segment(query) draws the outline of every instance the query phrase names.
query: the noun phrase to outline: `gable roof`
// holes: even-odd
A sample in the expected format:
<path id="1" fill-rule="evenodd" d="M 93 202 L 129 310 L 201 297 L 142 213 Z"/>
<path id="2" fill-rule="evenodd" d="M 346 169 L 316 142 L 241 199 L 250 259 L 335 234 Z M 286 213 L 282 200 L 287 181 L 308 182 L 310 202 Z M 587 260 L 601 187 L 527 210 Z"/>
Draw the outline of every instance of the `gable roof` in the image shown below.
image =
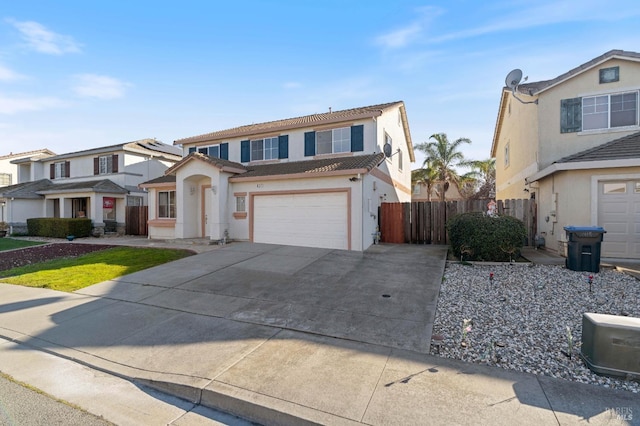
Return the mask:
<path id="1" fill-rule="evenodd" d="M 210 156 L 197 152 L 192 152 L 181 160 L 165 171 L 165 175 L 174 174 L 180 168 L 186 164 L 193 161 L 201 161 L 209 164 L 223 171 L 238 173 L 242 173 L 247 170 L 242 164 Z"/>
<path id="2" fill-rule="evenodd" d="M 629 167 L 636 167 L 640 166 L 640 131 L 633 134 L 619 138 L 603 144 L 560 159 L 543 169 L 526 178 L 527 181 L 534 182 L 560 171 L 612 168 Z"/>
<path id="3" fill-rule="evenodd" d="M 617 50 L 614 49 L 609 51 L 550 80 L 526 83 L 518 85 L 518 93 L 524 94 L 528 96 L 535 96 L 595 67 L 596 67 L 609 60 L 614 59 L 619 59 L 640 62 L 640 53 L 631 51 Z M 503 87 L 499 106 L 490 154 L 494 158 L 496 154 L 497 145 L 504 116 L 508 103 L 511 91 L 507 86 Z"/>
<path id="4" fill-rule="evenodd" d="M 42 198 L 43 194 L 62 193 L 88 192 L 105 193 L 120 193 L 125 194 L 129 192 L 128 190 L 108 179 L 88 181 L 84 181 L 64 183 L 55 183 L 48 179 L 40 179 L 42 180 L 21 183 L 0 188 L 0 196 L 5 198 L 34 199 Z"/>
<path id="5" fill-rule="evenodd" d="M 554 163 L 564 163 L 588 161 L 620 160 L 625 159 L 640 158 L 640 132 L 622 137 L 587 150 L 559 159 Z"/>
<path id="6" fill-rule="evenodd" d="M 67 153 L 45 158 L 44 161 L 54 161 L 88 155 L 95 155 L 107 153 L 111 153 L 115 151 L 124 151 L 140 153 L 144 155 L 150 155 L 156 157 L 162 157 L 176 160 L 182 156 L 182 150 L 154 139 L 147 138 L 135 141 L 95 148 Z"/>
<path id="7" fill-rule="evenodd" d="M 383 153 L 375 154 L 340 157 L 333 157 L 302 161 L 255 165 L 246 167 L 247 172 L 238 175 L 231 178 L 232 181 L 261 177 L 284 176 L 298 175 L 300 177 L 316 177 L 313 175 L 323 175 L 332 174 L 341 175 L 360 172 L 367 173 L 377 166 L 383 161 L 385 157 Z"/>
<path id="8" fill-rule="evenodd" d="M 0 156 L 0 160 L 15 159 L 29 157 L 53 156 L 56 155 L 52 150 L 46 149 L 42 149 L 24 152 L 18 153 L 12 153 L 5 155 Z"/>
<path id="9" fill-rule="evenodd" d="M 405 106 L 403 101 L 392 102 L 337 111 L 332 111 L 273 121 L 246 125 L 185 138 L 174 141 L 174 145 L 180 145 L 207 142 L 220 142 L 225 139 L 243 137 L 248 137 L 269 132 L 276 132 L 313 126 L 345 122 L 353 120 L 379 117 L 388 108 L 399 107 L 405 136 L 411 161 L 415 161 L 413 147 L 407 119 Z"/>
<path id="10" fill-rule="evenodd" d="M 611 59 L 620 59 L 640 62 L 640 53 L 631 51 L 617 50 L 611 50 L 595 58 L 566 72 L 555 78 L 550 80 L 541 81 L 522 84 L 518 86 L 518 92 L 529 95 L 536 95 L 584 72 L 598 66 L 603 63 Z M 506 86 L 504 89 L 509 90 Z"/>
<path id="11" fill-rule="evenodd" d="M 42 179 L 40 180 L 20 183 L 0 188 L 0 196 L 7 198 L 34 199 L 42 198 L 42 196 L 37 194 L 37 191 L 47 188 L 54 183 L 47 179 Z"/>
<path id="12" fill-rule="evenodd" d="M 189 162 L 194 161 L 202 161 L 224 171 L 236 174 L 229 179 L 236 180 L 259 178 L 273 178 L 282 176 L 293 177 L 317 177 L 329 175 L 343 175 L 355 173 L 367 173 L 379 165 L 385 158 L 384 153 L 338 157 L 331 157 L 311 160 L 251 165 L 245 166 L 241 164 L 208 156 L 201 153 L 194 152 L 165 172 L 165 176 L 160 177 L 141 183 L 140 188 L 159 184 L 176 182 L 175 171 Z"/>

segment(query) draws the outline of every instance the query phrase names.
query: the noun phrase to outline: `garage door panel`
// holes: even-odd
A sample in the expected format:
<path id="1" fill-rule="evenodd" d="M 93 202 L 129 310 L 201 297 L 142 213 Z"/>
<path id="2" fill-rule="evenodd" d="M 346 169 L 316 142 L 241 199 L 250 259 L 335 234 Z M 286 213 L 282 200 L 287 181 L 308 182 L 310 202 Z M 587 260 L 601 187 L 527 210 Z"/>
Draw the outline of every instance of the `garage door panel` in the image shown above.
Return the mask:
<path id="1" fill-rule="evenodd" d="M 333 193 L 294 194 L 270 195 L 255 195 L 254 200 L 254 231 L 253 238 L 255 242 L 290 245 L 343 249 L 348 249 L 348 207 L 347 192 Z"/>
<path id="2" fill-rule="evenodd" d="M 603 194 L 603 183 L 599 184 L 598 216 L 599 222 L 606 232 L 604 236 L 602 248 L 602 257 L 640 258 L 640 245 L 637 237 L 640 233 L 640 194 L 635 192 L 635 180 L 614 182 L 612 183 L 619 186 L 622 192 Z"/>

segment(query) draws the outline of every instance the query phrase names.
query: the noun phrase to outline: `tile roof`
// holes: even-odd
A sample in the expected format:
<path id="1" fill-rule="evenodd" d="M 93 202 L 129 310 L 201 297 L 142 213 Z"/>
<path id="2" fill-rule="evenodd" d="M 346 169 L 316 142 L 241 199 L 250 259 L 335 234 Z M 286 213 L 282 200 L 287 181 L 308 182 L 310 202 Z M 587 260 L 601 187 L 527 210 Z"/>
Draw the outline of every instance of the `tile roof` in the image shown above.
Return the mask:
<path id="1" fill-rule="evenodd" d="M 167 183 L 175 183 L 176 181 L 176 176 L 174 175 L 164 175 L 159 177 L 158 177 L 142 183 L 139 185 L 142 187 L 149 185 Z"/>
<path id="2" fill-rule="evenodd" d="M 177 169 L 181 167 L 188 162 L 195 159 L 203 161 L 220 169 L 237 169 L 241 171 L 245 170 L 245 166 L 240 163 L 238 163 L 206 155 L 202 153 L 197 152 L 193 152 L 188 155 L 165 171 L 165 175 L 169 174 L 173 174 Z"/>
<path id="3" fill-rule="evenodd" d="M 611 50 L 579 66 L 572 69 L 553 79 L 522 84 L 518 86 L 518 92 L 529 95 L 534 95 L 546 89 L 587 70 L 613 57 L 620 58 L 625 58 L 633 60 L 640 61 L 640 53 L 631 51 L 615 50 Z"/>
<path id="4" fill-rule="evenodd" d="M 46 161 L 52 161 L 76 157 L 86 155 L 105 153 L 122 150 L 127 151 L 134 151 L 141 150 L 142 152 L 151 153 L 165 154 L 177 157 L 182 157 L 182 150 L 154 139 L 147 138 L 135 141 L 112 145 L 88 149 L 84 150 L 61 154 L 51 157 L 46 158 Z"/>
<path id="5" fill-rule="evenodd" d="M 42 180 L 20 183 L 0 188 L 0 196 L 5 198 L 34 199 L 42 198 L 43 197 L 36 192 L 49 187 L 54 184 L 49 179 L 40 179 Z"/>
<path id="6" fill-rule="evenodd" d="M 11 153 L 7 155 L 4 155 L 0 156 L 0 160 L 15 158 L 20 157 L 27 157 L 35 155 L 45 155 L 50 156 L 57 155 L 52 151 L 48 149 L 38 149 L 40 150 L 35 150 L 31 151 L 16 153 Z"/>
<path id="7" fill-rule="evenodd" d="M 126 189 L 107 179 L 102 180 L 73 182 L 65 183 L 54 183 L 48 188 L 37 191 L 39 194 L 61 192 L 73 192 L 84 191 L 106 193 L 104 192 L 113 193 L 129 193 Z"/>
<path id="8" fill-rule="evenodd" d="M 555 163 L 583 162 L 584 161 L 601 161 L 640 158 L 640 131 L 633 134 L 619 138 L 601 145 L 595 147 L 560 159 Z"/>
<path id="9" fill-rule="evenodd" d="M 129 191 L 108 179 L 91 181 L 86 181 L 62 183 L 54 183 L 48 179 L 43 179 L 36 181 L 22 183 L 0 188 L 0 196 L 6 197 L 36 199 L 41 198 L 43 194 L 49 194 L 59 192 L 64 192 L 68 193 L 79 192 L 114 193 L 128 193 Z"/>
<path id="10" fill-rule="evenodd" d="M 376 154 L 316 159 L 312 160 L 266 164 L 253 165 L 245 166 L 248 172 L 234 176 L 233 179 L 238 180 L 246 178 L 300 174 L 308 174 L 311 178 L 315 174 L 329 172 L 344 172 L 363 169 L 370 171 L 383 161 L 385 157 L 383 153 Z"/>
<path id="11" fill-rule="evenodd" d="M 357 119 L 380 116 L 385 109 L 399 105 L 404 105 L 401 101 L 387 103 L 332 112 L 318 113 L 299 117 L 242 126 L 181 139 L 175 141 L 173 145 L 178 145 L 190 143 L 221 140 L 227 138 L 247 136 L 268 132 L 299 128 L 314 125 L 342 122 Z"/>

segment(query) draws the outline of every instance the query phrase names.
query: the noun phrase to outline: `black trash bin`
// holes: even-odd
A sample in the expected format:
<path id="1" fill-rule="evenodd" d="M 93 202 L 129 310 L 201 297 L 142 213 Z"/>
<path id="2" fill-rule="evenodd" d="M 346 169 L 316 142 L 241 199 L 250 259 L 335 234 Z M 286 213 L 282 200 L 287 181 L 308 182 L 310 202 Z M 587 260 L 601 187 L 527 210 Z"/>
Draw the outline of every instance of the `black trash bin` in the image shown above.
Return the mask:
<path id="1" fill-rule="evenodd" d="M 566 268 L 577 271 L 599 272 L 601 249 L 601 243 L 603 239 L 603 235 L 606 231 L 601 227 L 586 227 L 568 226 L 564 228 L 567 234 L 568 244 L 568 250 L 566 262 Z"/>

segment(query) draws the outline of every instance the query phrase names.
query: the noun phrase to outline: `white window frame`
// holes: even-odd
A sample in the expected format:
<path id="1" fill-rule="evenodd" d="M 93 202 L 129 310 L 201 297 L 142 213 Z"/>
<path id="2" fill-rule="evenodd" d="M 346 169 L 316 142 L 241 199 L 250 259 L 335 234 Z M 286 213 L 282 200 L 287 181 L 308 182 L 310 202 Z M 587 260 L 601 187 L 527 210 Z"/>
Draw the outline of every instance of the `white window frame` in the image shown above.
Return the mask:
<path id="1" fill-rule="evenodd" d="M 250 161 L 272 160 L 279 158 L 279 137 L 267 137 L 262 139 L 250 140 L 250 151 L 251 149 Z"/>
<path id="2" fill-rule="evenodd" d="M 161 219 L 176 219 L 176 190 L 170 190 L 168 191 L 158 191 L 157 212 L 157 217 Z M 164 197 L 167 200 L 163 200 Z M 164 208 L 166 212 L 162 210 Z M 163 202 L 166 201 L 166 204 Z"/>
<path id="3" fill-rule="evenodd" d="M 10 186 L 12 183 L 12 175 L 9 173 L 0 173 L 0 186 Z"/>
<path id="4" fill-rule="evenodd" d="M 54 167 L 55 171 L 54 178 L 57 179 L 61 179 L 66 177 L 65 163 L 64 161 L 62 162 L 58 162 L 54 163 Z"/>
<path id="5" fill-rule="evenodd" d="M 236 212 L 246 212 L 246 196 L 237 196 L 236 199 Z"/>
<path id="6" fill-rule="evenodd" d="M 637 127 L 639 124 L 639 101 L 640 97 L 638 91 L 626 91 L 607 94 L 602 94 L 582 97 L 582 131 L 594 131 L 616 129 L 630 127 Z M 611 118 L 614 113 L 619 111 L 612 111 L 611 97 L 618 96 L 624 97 L 624 95 L 635 95 L 635 123 L 616 126 L 611 125 Z M 585 128 L 588 123 L 587 118 L 606 114 L 606 126 L 602 127 L 595 127 Z M 595 101 L 594 105 L 585 106 L 585 101 L 590 102 L 591 100 Z M 593 108 L 594 112 L 585 112 Z"/>
<path id="7" fill-rule="evenodd" d="M 320 131 L 316 131 L 316 154 L 322 155 L 323 154 L 330 154 L 351 152 L 351 127 L 343 127 L 334 129 Z M 330 134 L 331 138 L 330 144 L 331 146 L 331 152 L 328 151 L 329 141 L 318 141 L 322 137 L 326 138 Z"/>
<path id="8" fill-rule="evenodd" d="M 99 173 L 100 175 L 113 173 L 113 157 L 112 155 L 109 155 L 105 156 L 100 156 L 99 159 Z"/>

